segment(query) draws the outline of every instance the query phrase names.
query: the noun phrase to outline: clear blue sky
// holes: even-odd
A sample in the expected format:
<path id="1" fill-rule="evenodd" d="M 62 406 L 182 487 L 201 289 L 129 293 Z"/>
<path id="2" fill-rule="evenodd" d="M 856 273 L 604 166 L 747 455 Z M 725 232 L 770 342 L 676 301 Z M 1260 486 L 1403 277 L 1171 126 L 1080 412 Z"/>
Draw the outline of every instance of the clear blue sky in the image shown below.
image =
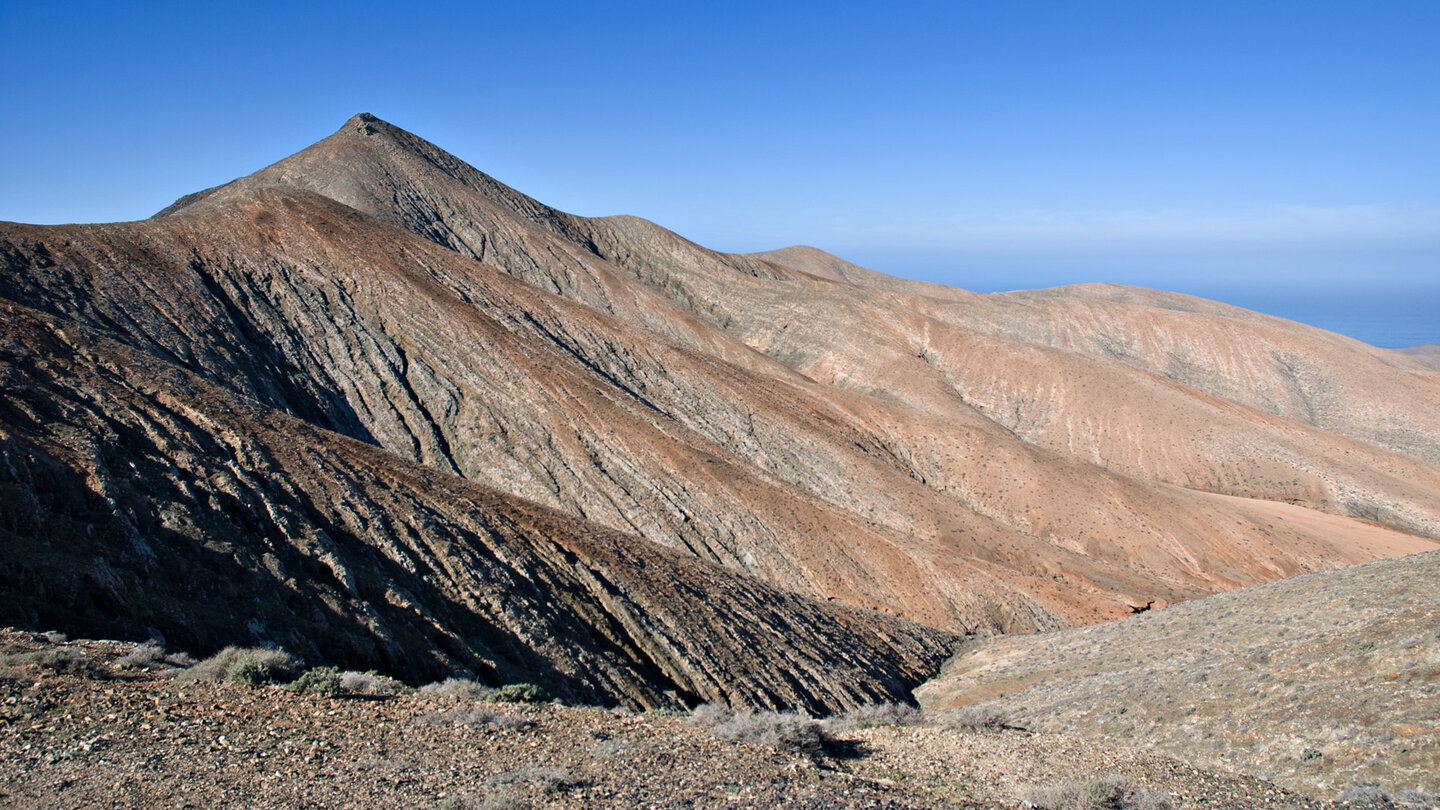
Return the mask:
<path id="1" fill-rule="evenodd" d="M 144 218 L 183 194 L 248 173 L 329 134 L 354 112 L 368 111 L 412 131 L 542 201 L 581 214 L 636 213 L 714 248 L 747 251 L 807 242 L 884 271 L 980 289 L 1109 280 L 1194 291 L 1199 284 L 1440 285 L 1440 1 L 1394 0 L 1228 2 L 963 0 L 929 3 L 365 3 L 73 3 L 0 1 L 6 109 L 0 132 L 0 219 L 47 223 Z"/>

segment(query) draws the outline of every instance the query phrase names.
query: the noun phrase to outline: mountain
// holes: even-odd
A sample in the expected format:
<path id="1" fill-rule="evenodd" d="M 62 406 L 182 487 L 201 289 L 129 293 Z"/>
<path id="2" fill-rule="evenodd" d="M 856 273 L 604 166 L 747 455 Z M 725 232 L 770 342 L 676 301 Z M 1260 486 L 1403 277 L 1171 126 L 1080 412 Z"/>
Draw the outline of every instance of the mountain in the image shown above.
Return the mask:
<path id="1" fill-rule="evenodd" d="M 492 680 L 534 679 L 575 698 L 645 707 L 708 700 L 828 711 L 908 696 L 964 634 L 1054 629 L 1312 570 L 1437 548 L 1440 516 L 1440 374 L 1409 358 L 1318 330 L 1186 296 L 1107 285 L 989 296 L 891 278 L 806 247 L 749 255 L 714 253 L 640 218 L 578 218 L 534 202 L 406 131 L 363 113 L 314 146 L 230 184 L 189 195 L 145 222 L 81 226 L 0 225 L 0 294 L 6 309 L 1 414 L 5 622 L 55 625 L 80 635 L 165 635 L 198 652 L 237 640 L 274 642 L 353 668 L 375 667 L 414 679 L 467 669 Z"/>

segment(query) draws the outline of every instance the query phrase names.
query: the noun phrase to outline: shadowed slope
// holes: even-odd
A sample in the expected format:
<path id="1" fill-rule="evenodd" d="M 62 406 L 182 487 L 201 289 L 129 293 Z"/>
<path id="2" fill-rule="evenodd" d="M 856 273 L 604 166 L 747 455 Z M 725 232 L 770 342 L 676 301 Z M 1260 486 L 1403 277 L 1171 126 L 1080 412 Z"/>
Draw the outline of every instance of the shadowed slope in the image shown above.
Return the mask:
<path id="1" fill-rule="evenodd" d="M 0 571 L 0 621 L 72 628 L 137 639 L 156 633 L 199 652 L 239 641 L 280 643 L 311 659 L 357 669 L 378 668 L 416 681 L 472 671 L 488 682 L 534 681 L 571 700 L 653 707 L 717 699 L 754 707 L 833 711 L 877 701 L 902 700 L 945 654 L 950 636 L 897 619 L 806 599 L 732 572 L 445 475 L 257 405 L 159 359 L 100 337 L 86 327 L 7 303 L 0 321 L 0 428 L 3 567 Z"/>

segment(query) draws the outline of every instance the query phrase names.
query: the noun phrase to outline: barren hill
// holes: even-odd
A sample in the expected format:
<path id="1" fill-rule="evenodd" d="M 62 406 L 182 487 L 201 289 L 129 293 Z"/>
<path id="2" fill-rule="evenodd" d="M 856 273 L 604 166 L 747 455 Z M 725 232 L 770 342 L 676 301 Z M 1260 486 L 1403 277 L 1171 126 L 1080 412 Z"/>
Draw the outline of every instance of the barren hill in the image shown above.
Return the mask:
<path id="1" fill-rule="evenodd" d="M 1025 727 L 1127 742 L 1199 765 L 1249 773 L 1312 796 L 1333 797 L 1346 790 L 1374 784 L 1393 797 L 1415 792 L 1433 797 L 1440 792 L 1440 593 L 1440 553 L 1433 552 L 1267 583 L 1104 624 L 1052 633 L 985 640 L 967 646 L 938 677 L 916 692 L 926 710 L 938 712 L 985 700 Z"/>
<path id="2" fill-rule="evenodd" d="M 1427 344 L 1396 350 L 1399 352 L 1433 369 L 1440 370 L 1440 345 Z"/>
<path id="3" fill-rule="evenodd" d="M 90 226 L 0 226 L 0 298 L 5 299 L 3 535 L 10 564 L 0 572 L 10 622 L 54 621 L 78 635 L 166 634 L 201 652 L 233 638 L 298 645 L 333 619 L 353 628 L 313 655 L 350 666 L 376 666 L 415 677 L 458 666 L 494 679 L 545 679 L 582 698 L 647 706 L 704 699 L 831 710 L 904 695 L 938 665 L 956 634 L 1060 628 L 1292 574 L 1435 548 L 1440 529 L 1440 375 L 1413 360 L 1306 327 L 1182 296 L 1110 286 L 990 296 L 893 279 L 804 247 L 747 256 L 714 253 L 639 218 L 578 218 L 533 201 L 400 128 L 362 114 L 316 145 L 245 178 L 184 198 L 150 221 Z M 197 590 L 193 566 L 233 559 L 245 575 L 228 590 Z M 75 587 L 100 595 L 90 607 L 66 596 Z"/>

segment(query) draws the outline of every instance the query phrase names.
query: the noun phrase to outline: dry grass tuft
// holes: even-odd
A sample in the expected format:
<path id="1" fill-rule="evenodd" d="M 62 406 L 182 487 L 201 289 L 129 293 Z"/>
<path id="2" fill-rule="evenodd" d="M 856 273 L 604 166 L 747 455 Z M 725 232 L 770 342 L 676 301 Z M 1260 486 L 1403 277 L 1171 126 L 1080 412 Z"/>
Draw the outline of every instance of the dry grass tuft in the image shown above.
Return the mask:
<path id="1" fill-rule="evenodd" d="M 424 715 L 421 720 L 429 725 L 449 725 L 482 727 L 503 730 L 521 730 L 534 726 L 531 721 L 521 716 L 486 705 L 481 704 L 470 708 Z"/>
<path id="2" fill-rule="evenodd" d="M 419 694 L 427 696 L 446 697 L 462 700 L 485 700 L 498 690 L 471 679 L 448 678 L 443 681 L 424 685 L 418 690 Z"/>
<path id="3" fill-rule="evenodd" d="M 405 685 L 398 680 L 370 672 L 346 671 L 339 674 L 338 679 L 340 688 L 347 693 L 368 696 L 391 696 L 401 694 L 406 691 Z"/>
<path id="4" fill-rule="evenodd" d="M 229 646 L 212 656 L 189 667 L 181 672 L 177 679 L 183 681 L 227 682 L 255 686 L 273 683 L 288 683 L 300 675 L 301 663 L 295 658 L 282 650 L 275 650 L 263 648 L 241 648 Z"/>
<path id="5" fill-rule="evenodd" d="M 890 703 L 882 703 L 864 706 L 828 720 L 826 726 L 838 730 L 846 730 L 913 725 L 923 722 L 923 715 L 916 707 L 904 704 Z"/>
<path id="6" fill-rule="evenodd" d="M 790 713 L 763 712 L 754 714 L 736 712 L 719 704 L 701 704 L 691 712 L 692 722 L 711 728 L 718 738 L 770 747 L 783 751 L 822 757 L 833 742 L 821 723 L 807 716 Z"/>

